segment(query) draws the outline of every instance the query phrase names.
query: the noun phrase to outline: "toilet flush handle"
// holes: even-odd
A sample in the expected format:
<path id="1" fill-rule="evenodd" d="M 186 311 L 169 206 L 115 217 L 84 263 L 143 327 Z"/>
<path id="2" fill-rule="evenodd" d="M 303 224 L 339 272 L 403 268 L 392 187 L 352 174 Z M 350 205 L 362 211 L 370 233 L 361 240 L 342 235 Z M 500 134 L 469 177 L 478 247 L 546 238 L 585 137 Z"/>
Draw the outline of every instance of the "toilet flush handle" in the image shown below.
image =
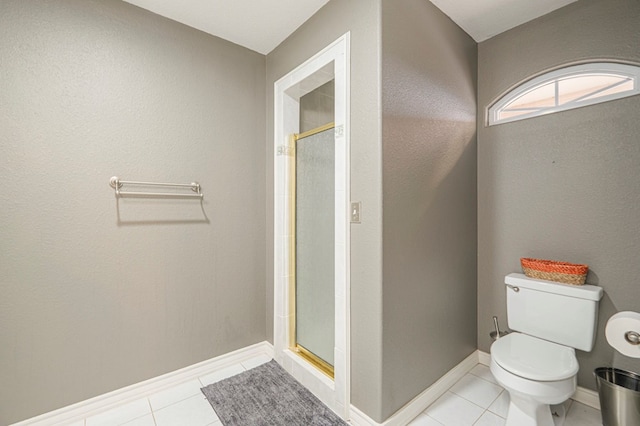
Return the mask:
<path id="1" fill-rule="evenodd" d="M 640 345 L 640 333 L 633 331 L 627 331 L 625 334 L 625 340 L 629 343 L 633 345 Z"/>
<path id="2" fill-rule="evenodd" d="M 519 287 L 508 284 L 507 283 L 507 287 L 511 289 L 515 292 L 519 292 L 520 290 L 520 288 Z"/>

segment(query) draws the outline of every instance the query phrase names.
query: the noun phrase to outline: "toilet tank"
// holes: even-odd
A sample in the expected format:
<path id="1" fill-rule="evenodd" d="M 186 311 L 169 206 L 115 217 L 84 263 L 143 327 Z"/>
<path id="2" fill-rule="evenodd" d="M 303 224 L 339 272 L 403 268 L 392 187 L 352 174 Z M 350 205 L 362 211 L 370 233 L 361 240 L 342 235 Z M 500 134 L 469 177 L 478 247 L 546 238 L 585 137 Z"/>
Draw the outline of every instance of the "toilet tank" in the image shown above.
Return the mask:
<path id="1" fill-rule="evenodd" d="M 518 273 L 512 273 L 505 277 L 507 297 L 507 317 L 509 328 L 529 335 L 588 352 L 592 350 L 595 341 L 598 313 L 598 305 L 603 293 L 602 287 L 588 285 L 577 286 L 530 278 Z"/>

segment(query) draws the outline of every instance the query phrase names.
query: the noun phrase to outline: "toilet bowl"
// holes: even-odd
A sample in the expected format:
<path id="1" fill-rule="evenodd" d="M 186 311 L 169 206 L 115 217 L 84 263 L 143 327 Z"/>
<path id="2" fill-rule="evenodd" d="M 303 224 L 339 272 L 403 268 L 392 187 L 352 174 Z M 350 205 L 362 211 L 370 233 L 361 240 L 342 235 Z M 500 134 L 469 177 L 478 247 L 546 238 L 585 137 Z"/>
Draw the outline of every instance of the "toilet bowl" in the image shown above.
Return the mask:
<path id="1" fill-rule="evenodd" d="M 509 392 L 510 400 L 506 426 L 554 426 L 550 405 L 563 403 L 574 394 L 577 386 L 578 365 L 574 349 L 518 333 L 512 333 L 499 339 L 492 345 L 490 369 L 497 382 Z"/>
<path id="2" fill-rule="evenodd" d="M 510 400 L 505 426 L 555 426 L 550 405 L 563 403 L 575 393 L 579 367 L 574 350 L 590 351 L 593 347 L 597 322 L 598 304 L 603 292 L 601 287 L 587 285 L 574 286 L 530 278 L 520 274 L 510 274 L 505 277 L 507 296 L 507 318 L 509 326 L 514 332 L 498 339 L 492 344 L 490 369 L 497 382 L 509 392 Z"/>

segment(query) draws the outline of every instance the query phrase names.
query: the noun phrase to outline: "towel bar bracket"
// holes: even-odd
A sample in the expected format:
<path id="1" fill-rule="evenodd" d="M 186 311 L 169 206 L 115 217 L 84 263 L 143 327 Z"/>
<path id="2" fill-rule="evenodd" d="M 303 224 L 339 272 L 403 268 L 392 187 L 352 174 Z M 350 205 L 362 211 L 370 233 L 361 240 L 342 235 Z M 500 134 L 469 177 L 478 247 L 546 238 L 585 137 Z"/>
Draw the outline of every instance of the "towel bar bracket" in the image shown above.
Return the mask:
<path id="1" fill-rule="evenodd" d="M 118 189 L 122 187 L 123 185 L 117 176 L 114 176 L 110 178 L 110 186 L 115 189 Z"/>

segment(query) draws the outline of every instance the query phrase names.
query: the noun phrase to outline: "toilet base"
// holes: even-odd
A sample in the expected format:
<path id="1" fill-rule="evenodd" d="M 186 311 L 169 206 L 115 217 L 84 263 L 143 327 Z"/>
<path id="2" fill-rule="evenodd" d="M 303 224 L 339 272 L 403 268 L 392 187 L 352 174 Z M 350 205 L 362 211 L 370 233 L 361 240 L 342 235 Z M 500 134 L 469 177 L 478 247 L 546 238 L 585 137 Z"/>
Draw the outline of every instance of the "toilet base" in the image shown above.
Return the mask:
<path id="1" fill-rule="evenodd" d="M 510 415 L 504 426 L 518 425 L 516 426 L 532 424 L 536 426 L 546 426 L 547 424 L 555 426 L 563 426 L 566 419 L 566 406 L 568 401 L 565 401 L 565 403 L 561 404 L 548 405 L 544 404 L 534 408 L 530 407 L 527 409 L 522 410 L 516 401 L 512 409 L 510 401 L 509 409 L 508 407 Z M 552 419 L 550 424 L 548 413 Z M 534 411 L 533 414 L 527 411 Z"/>
<path id="2" fill-rule="evenodd" d="M 559 426 L 563 422 L 555 423 L 550 404 L 561 404 L 572 396 L 576 388 L 576 375 L 564 380 L 549 382 L 541 382 L 529 380 L 512 374 L 499 366 L 492 357 L 490 369 L 497 382 L 509 392 L 510 400 L 506 422 L 506 426 Z M 564 420 L 562 417 L 557 420 Z"/>
<path id="3" fill-rule="evenodd" d="M 519 396 L 510 393 L 510 401 L 508 409 L 508 413 L 505 426 L 555 426 L 550 407 L 549 404 L 535 403 L 529 398 L 519 398 Z"/>

